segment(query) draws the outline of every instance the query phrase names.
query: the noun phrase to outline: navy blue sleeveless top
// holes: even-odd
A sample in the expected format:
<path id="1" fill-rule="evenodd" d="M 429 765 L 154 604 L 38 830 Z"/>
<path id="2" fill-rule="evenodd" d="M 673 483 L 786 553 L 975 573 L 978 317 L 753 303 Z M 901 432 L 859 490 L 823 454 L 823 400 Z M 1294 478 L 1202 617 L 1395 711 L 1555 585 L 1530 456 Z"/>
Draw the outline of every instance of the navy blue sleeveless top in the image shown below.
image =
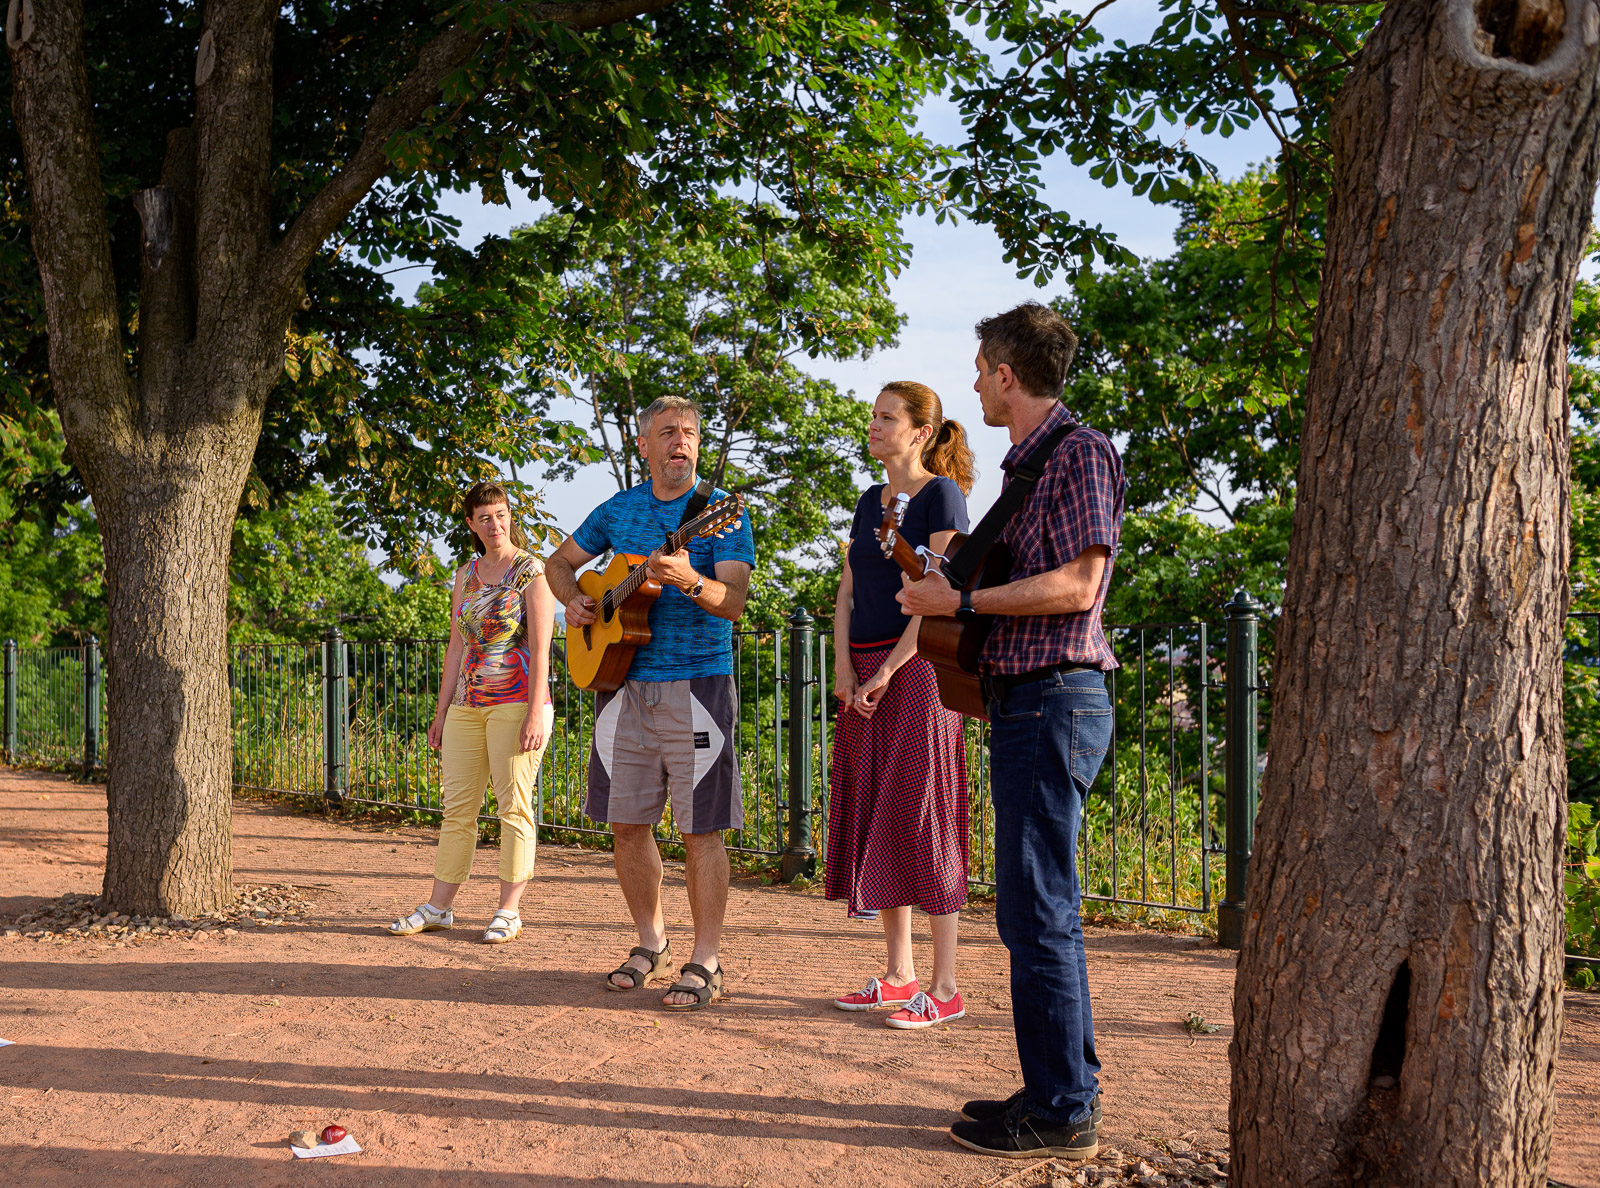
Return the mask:
<path id="1" fill-rule="evenodd" d="M 883 556 L 877 536 L 884 514 L 882 502 L 885 484 L 875 484 L 861 495 L 855 511 L 848 557 L 852 575 L 853 603 L 849 626 L 851 644 L 895 643 L 904 632 L 909 620 L 894 597 L 901 590 L 901 568 L 892 560 Z M 965 498 L 953 479 L 935 475 L 911 498 L 900 533 L 913 547 L 927 545 L 933 533 L 945 531 L 968 532 L 968 517 Z"/>

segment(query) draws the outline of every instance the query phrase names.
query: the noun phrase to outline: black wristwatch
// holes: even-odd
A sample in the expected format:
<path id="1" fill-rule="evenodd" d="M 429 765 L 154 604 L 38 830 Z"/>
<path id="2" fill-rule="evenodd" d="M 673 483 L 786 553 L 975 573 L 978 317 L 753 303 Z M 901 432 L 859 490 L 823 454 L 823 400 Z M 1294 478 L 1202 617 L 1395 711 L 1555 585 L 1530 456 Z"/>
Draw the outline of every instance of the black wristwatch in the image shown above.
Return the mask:
<path id="1" fill-rule="evenodd" d="M 683 592 L 692 600 L 698 598 L 703 592 L 705 585 L 705 580 L 703 576 L 697 576 L 696 582 L 689 588 Z"/>
<path id="2" fill-rule="evenodd" d="M 972 603 L 972 591 L 964 588 L 960 593 L 960 605 L 955 613 L 957 617 L 967 619 L 976 617 L 977 613 Z"/>

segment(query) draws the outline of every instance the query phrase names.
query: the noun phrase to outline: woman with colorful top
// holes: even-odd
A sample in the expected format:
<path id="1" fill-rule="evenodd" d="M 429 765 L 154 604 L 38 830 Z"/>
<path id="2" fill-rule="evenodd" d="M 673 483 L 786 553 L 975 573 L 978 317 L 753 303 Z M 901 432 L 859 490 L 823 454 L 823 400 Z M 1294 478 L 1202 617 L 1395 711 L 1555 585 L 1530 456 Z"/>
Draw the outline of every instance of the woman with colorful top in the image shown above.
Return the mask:
<path id="1" fill-rule="evenodd" d="M 537 823 L 532 810 L 532 794 L 542 755 L 554 725 L 547 680 L 555 601 L 545 579 L 543 562 L 526 549 L 526 539 L 510 512 L 506 491 L 492 482 L 476 484 L 464 497 L 465 515 L 477 556 L 456 573 L 452 601 L 452 626 L 444 663 L 436 715 L 427 734 L 428 745 L 440 751 L 443 813 L 432 894 L 426 903 L 388 926 L 394 936 L 449 928 L 453 923 L 452 903 L 470 874 L 478 832 L 477 820 L 488 781 L 493 781 L 501 829 L 499 907 L 482 939 L 489 944 L 507 943 L 522 931 L 518 902 L 534 868 Z"/>
<path id="2" fill-rule="evenodd" d="M 847 1012 L 897 1006 L 886 1022 L 899 1030 L 927 1027 L 965 1014 L 955 978 L 958 912 L 967 900 L 968 814 L 964 720 L 939 703 L 934 669 L 915 653 L 920 619 L 905 617 L 895 597 L 901 588 L 900 569 L 881 552 L 876 532 L 896 495 L 910 496 L 900 534 L 911 544 L 943 553 L 956 533 L 968 530 L 965 496 L 973 483 L 972 456 L 961 424 L 944 418 L 937 393 L 921 383 L 898 381 L 885 386 L 875 401 L 868 450 L 884 466 L 888 482 L 870 487 L 858 502 L 836 602 L 834 694 L 840 699 L 830 780 L 825 889 L 829 899 L 847 899 L 852 915 L 878 909 L 887 944 L 886 974 L 870 980 L 864 990 L 837 998 L 834 1005 Z M 934 948 L 933 980 L 924 992 L 915 974 L 911 934 L 912 905 L 930 915 Z"/>

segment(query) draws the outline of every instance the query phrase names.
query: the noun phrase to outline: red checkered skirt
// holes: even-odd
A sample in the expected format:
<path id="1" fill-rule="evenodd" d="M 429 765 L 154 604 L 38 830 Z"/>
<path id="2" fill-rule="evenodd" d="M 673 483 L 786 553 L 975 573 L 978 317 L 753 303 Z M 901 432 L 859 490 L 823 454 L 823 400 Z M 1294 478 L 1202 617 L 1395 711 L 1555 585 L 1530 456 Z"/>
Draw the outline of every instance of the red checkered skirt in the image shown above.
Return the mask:
<path id="1" fill-rule="evenodd" d="M 963 717 L 944 708 L 938 698 L 935 669 L 916 655 L 896 671 L 870 720 L 845 707 L 837 715 L 830 779 L 825 888 L 827 899 L 847 899 L 852 910 L 886 909 L 914 905 L 935 916 L 957 912 L 967 901 L 969 809 Z M 851 647 L 850 656 L 858 681 L 866 682 L 892 650 L 892 645 L 866 648 Z"/>

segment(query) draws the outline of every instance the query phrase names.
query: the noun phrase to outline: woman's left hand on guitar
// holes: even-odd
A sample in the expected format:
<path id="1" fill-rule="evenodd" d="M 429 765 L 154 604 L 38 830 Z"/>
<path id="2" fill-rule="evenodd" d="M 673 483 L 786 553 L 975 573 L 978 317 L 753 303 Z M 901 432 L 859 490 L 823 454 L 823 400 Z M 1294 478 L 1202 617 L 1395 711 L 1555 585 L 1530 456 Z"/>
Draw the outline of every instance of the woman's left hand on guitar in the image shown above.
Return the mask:
<path id="1" fill-rule="evenodd" d="M 671 554 L 664 554 L 658 549 L 649 555 L 646 563 L 649 576 L 665 585 L 670 585 L 682 590 L 692 586 L 699 576 L 694 569 L 687 549 Z"/>
<path id="2" fill-rule="evenodd" d="M 906 615 L 943 616 L 953 615 L 960 606 L 960 592 L 954 589 L 942 573 L 930 571 L 921 580 L 913 581 L 909 575 L 902 574 L 902 590 L 895 596 Z"/>

